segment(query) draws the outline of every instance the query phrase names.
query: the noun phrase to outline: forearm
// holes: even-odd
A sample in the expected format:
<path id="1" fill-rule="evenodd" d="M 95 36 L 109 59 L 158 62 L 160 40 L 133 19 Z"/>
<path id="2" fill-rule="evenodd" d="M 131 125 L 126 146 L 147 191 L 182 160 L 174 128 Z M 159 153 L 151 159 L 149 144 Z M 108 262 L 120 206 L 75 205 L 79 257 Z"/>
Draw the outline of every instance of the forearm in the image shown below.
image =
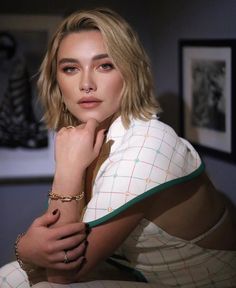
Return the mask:
<path id="1" fill-rule="evenodd" d="M 82 124 L 76 127 L 68 129 L 64 127 L 57 133 L 55 149 L 55 153 L 56 171 L 52 187 L 52 192 L 62 196 L 71 196 L 73 197 L 81 194 L 83 190 L 83 180 L 86 170 L 93 161 L 98 157 L 104 138 L 104 130 L 95 131 L 99 123 L 93 119 L 89 119 L 86 124 Z M 63 283 L 70 283 L 74 281 L 76 273 L 80 267 L 82 262 L 78 261 L 84 257 L 77 258 L 77 255 L 82 255 L 77 251 L 81 248 L 85 249 L 86 244 L 85 240 L 81 243 L 61 250 L 62 260 L 67 267 L 74 265 L 72 269 L 64 269 L 62 273 L 56 270 L 48 270 L 48 280 L 52 282 Z M 64 202 L 60 200 L 51 200 L 49 206 L 49 211 L 53 211 L 57 208 L 60 212 L 60 219 L 53 226 L 72 225 L 69 223 L 79 222 L 79 219 L 82 219 L 82 214 L 84 209 L 85 199 L 79 201 L 75 200 Z M 74 249 L 78 253 L 71 254 Z M 66 261 L 68 257 L 69 263 Z"/>
<path id="2" fill-rule="evenodd" d="M 49 212 L 53 211 L 57 208 L 60 212 L 60 218 L 54 225 L 55 227 L 70 223 L 78 222 L 81 218 L 82 213 L 85 206 L 85 197 L 83 197 L 84 190 L 83 183 L 83 177 L 84 173 L 82 172 L 70 178 L 65 179 L 61 176 L 55 174 L 51 192 L 55 193 L 61 196 L 77 196 L 82 195 L 80 200 L 63 201 L 59 199 L 57 200 L 53 200 L 49 199 L 49 204 L 48 208 Z"/>
<path id="3" fill-rule="evenodd" d="M 60 217 L 58 221 L 52 227 L 57 227 L 63 225 L 71 223 L 79 222 L 82 213 L 84 208 L 85 202 L 85 197 L 83 197 L 79 200 L 63 201 L 61 199 L 55 200 L 49 199 L 49 208 L 48 206 L 49 211 L 53 211 L 57 208 L 60 212 Z M 67 178 L 60 176 L 56 174 L 55 175 L 52 187 L 52 192 L 60 196 L 71 197 L 82 195 L 84 189 L 83 184 L 83 173 L 78 173 L 78 175 L 71 175 L 72 177 Z M 49 282 L 64 283 L 71 283 L 71 279 L 73 279 L 74 271 L 61 271 L 53 269 L 47 269 L 47 278 Z"/>

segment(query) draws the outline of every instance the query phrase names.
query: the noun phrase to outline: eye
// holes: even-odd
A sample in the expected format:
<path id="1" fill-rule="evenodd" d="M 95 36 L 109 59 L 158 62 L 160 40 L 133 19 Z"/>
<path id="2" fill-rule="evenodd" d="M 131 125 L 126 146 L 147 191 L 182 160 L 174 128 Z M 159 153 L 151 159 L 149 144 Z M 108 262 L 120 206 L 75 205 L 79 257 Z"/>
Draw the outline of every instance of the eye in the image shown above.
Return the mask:
<path id="1" fill-rule="evenodd" d="M 78 70 L 77 67 L 71 66 L 64 66 L 62 69 L 63 72 L 67 74 L 72 74 L 76 72 Z"/>
<path id="2" fill-rule="evenodd" d="M 114 69 L 114 65 L 111 63 L 104 63 L 102 64 L 98 67 L 102 69 L 101 70 L 109 71 L 110 70 Z"/>

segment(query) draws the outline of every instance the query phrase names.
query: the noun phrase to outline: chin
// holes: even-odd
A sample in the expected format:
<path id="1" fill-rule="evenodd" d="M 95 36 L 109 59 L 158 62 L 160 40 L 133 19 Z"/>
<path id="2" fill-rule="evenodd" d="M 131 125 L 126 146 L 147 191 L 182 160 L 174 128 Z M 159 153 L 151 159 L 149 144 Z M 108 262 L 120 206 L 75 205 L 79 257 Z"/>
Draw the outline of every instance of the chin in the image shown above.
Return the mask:
<path id="1" fill-rule="evenodd" d="M 91 120 L 91 118 L 96 120 L 98 123 L 102 123 L 103 122 L 108 118 L 111 116 L 106 117 L 102 117 L 97 115 L 85 115 L 87 116 L 79 117 L 78 116 L 79 121 L 83 123 L 86 123 L 90 118 Z"/>

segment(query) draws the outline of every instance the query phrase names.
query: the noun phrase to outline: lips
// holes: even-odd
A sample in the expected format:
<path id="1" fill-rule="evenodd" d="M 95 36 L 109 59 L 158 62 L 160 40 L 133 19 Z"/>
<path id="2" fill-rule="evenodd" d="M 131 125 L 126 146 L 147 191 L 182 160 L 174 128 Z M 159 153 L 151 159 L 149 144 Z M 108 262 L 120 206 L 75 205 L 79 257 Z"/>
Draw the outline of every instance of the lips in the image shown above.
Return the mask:
<path id="1" fill-rule="evenodd" d="M 79 100 L 78 103 L 82 108 L 86 108 L 86 109 L 90 108 L 94 108 L 98 106 L 102 103 L 102 101 L 95 97 L 89 96 L 91 97 L 84 97 Z"/>

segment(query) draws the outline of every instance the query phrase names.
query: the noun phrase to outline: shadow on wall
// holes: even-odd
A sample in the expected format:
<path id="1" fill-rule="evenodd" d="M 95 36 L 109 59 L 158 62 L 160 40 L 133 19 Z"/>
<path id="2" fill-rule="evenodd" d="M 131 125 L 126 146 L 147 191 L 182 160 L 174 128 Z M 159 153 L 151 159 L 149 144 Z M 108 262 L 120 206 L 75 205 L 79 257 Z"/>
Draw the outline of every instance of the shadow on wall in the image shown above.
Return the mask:
<path id="1" fill-rule="evenodd" d="M 165 123 L 171 126 L 175 131 L 178 135 L 185 138 L 184 133 L 184 115 L 181 115 L 181 113 L 187 112 L 187 114 L 190 114 L 190 107 L 187 106 L 186 103 L 183 103 L 184 107 L 181 107 L 180 99 L 178 95 L 172 92 L 166 92 L 159 95 L 158 100 L 160 103 L 161 107 L 163 111 L 160 115 L 160 120 Z M 195 128 L 195 130 L 191 132 L 193 137 L 193 139 L 198 139 L 197 131 Z"/>
<path id="2" fill-rule="evenodd" d="M 169 125 L 179 134 L 180 132 L 180 119 L 178 115 L 179 115 L 180 107 L 179 99 L 178 95 L 172 92 L 171 92 L 168 91 L 161 94 L 159 94 L 158 99 L 159 102 L 163 111 L 160 115 L 160 120 L 165 123 Z"/>

